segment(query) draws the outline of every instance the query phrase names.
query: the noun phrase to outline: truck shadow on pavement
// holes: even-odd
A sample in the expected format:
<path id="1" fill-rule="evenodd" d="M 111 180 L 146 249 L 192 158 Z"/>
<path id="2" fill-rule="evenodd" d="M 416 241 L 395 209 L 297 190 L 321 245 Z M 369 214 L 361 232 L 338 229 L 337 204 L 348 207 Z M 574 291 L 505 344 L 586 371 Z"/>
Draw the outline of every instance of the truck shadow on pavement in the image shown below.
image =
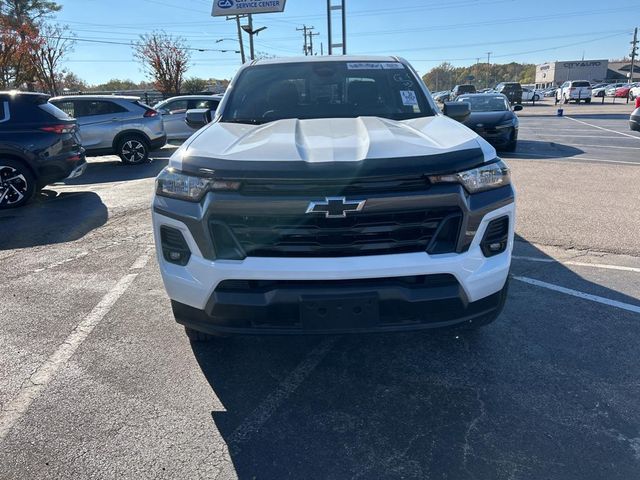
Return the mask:
<path id="1" fill-rule="evenodd" d="M 512 280 L 505 311 L 496 322 L 475 332 L 452 330 L 415 333 L 325 337 L 233 337 L 206 344 L 192 343 L 193 354 L 224 410 L 211 412 L 214 423 L 227 444 L 235 473 L 240 479 L 408 478 L 477 479 L 635 479 L 640 468 L 637 446 L 640 441 L 639 370 L 637 359 L 637 345 L 640 328 L 637 314 Z M 592 282 L 559 263 L 513 261 L 512 275 L 534 277 L 541 280 L 640 306 L 639 300 Z M 543 252 L 519 237 L 516 250 L 518 254 L 549 260 Z"/>
<path id="2" fill-rule="evenodd" d="M 44 189 L 28 204 L 20 208 L 0 211 L 0 250 L 22 248 L 73 241 L 81 238 L 89 232 L 105 224 L 108 218 L 108 212 L 99 195 L 93 192 L 79 192 L 59 193 L 52 190 Z"/>
<path id="3" fill-rule="evenodd" d="M 505 158 L 516 157 L 520 154 L 532 154 L 544 156 L 551 156 L 559 158 L 564 158 L 576 156 L 584 153 L 583 150 L 572 146 L 556 142 L 533 140 L 529 140 L 519 139 L 518 142 L 516 152 L 510 152 L 498 151 L 498 155 Z"/>

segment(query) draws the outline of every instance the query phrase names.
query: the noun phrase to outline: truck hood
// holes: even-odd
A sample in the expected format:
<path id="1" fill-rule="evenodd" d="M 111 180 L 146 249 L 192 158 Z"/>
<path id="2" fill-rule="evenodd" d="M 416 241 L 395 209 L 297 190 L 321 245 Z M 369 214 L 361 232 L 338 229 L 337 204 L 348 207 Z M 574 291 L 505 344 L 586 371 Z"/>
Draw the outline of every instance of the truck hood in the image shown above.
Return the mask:
<path id="1" fill-rule="evenodd" d="M 473 152 L 487 161 L 496 157 L 495 150 L 475 133 L 458 122 L 441 115 L 398 121 L 376 117 L 317 119 L 300 120 L 296 119 L 284 119 L 260 125 L 254 125 L 220 122 L 212 123 L 195 134 L 171 157 L 170 166 L 180 170 L 207 169 L 219 169 L 221 161 L 224 165 L 233 165 L 233 170 L 242 169 L 242 163 L 267 166 L 265 162 L 290 165 L 291 169 L 301 165 L 360 163 L 376 159 L 419 158 L 428 163 L 430 158 L 442 159 L 456 152 Z"/>

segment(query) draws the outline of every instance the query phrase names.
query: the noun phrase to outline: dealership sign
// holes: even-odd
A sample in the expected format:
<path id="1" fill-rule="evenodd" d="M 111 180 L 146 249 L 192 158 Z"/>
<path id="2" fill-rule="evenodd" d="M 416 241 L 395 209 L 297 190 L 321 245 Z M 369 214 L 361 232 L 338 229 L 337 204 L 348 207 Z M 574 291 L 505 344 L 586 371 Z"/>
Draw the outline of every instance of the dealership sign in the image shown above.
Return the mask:
<path id="1" fill-rule="evenodd" d="M 284 11 L 286 0 L 214 0 L 212 12 L 212 16 L 225 16 L 245 14 L 253 14 L 279 12 Z"/>

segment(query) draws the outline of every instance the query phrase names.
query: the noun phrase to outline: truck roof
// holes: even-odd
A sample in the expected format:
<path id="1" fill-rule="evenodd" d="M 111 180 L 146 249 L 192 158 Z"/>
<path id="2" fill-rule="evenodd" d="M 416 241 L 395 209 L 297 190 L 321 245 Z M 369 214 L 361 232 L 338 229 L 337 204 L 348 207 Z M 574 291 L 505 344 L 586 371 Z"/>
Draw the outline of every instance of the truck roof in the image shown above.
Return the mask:
<path id="1" fill-rule="evenodd" d="M 402 61 L 401 57 L 391 56 L 352 55 L 325 55 L 311 56 L 285 57 L 254 60 L 250 65 L 276 64 L 311 62 L 324 62 L 328 61 L 345 62 L 395 62 Z"/>

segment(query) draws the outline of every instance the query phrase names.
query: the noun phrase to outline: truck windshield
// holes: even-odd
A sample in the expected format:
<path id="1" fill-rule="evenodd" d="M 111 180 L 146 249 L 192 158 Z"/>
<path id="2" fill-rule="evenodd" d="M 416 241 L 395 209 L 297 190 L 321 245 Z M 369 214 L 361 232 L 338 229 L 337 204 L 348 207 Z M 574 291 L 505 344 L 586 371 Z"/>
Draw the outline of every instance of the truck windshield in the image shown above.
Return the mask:
<path id="1" fill-rule="evenodd" d="M 435 115 L 414 75 L 400 62 L 347 62 L 331 61 L 327 62 L 303 62 L 253 66 L 243 71 L 235 83 L 221 120 L 225 122 L 260 124 L 281 119 L 353 118 L 361 116 L 374 116 L 397 120 L 401 120 Z"/>

